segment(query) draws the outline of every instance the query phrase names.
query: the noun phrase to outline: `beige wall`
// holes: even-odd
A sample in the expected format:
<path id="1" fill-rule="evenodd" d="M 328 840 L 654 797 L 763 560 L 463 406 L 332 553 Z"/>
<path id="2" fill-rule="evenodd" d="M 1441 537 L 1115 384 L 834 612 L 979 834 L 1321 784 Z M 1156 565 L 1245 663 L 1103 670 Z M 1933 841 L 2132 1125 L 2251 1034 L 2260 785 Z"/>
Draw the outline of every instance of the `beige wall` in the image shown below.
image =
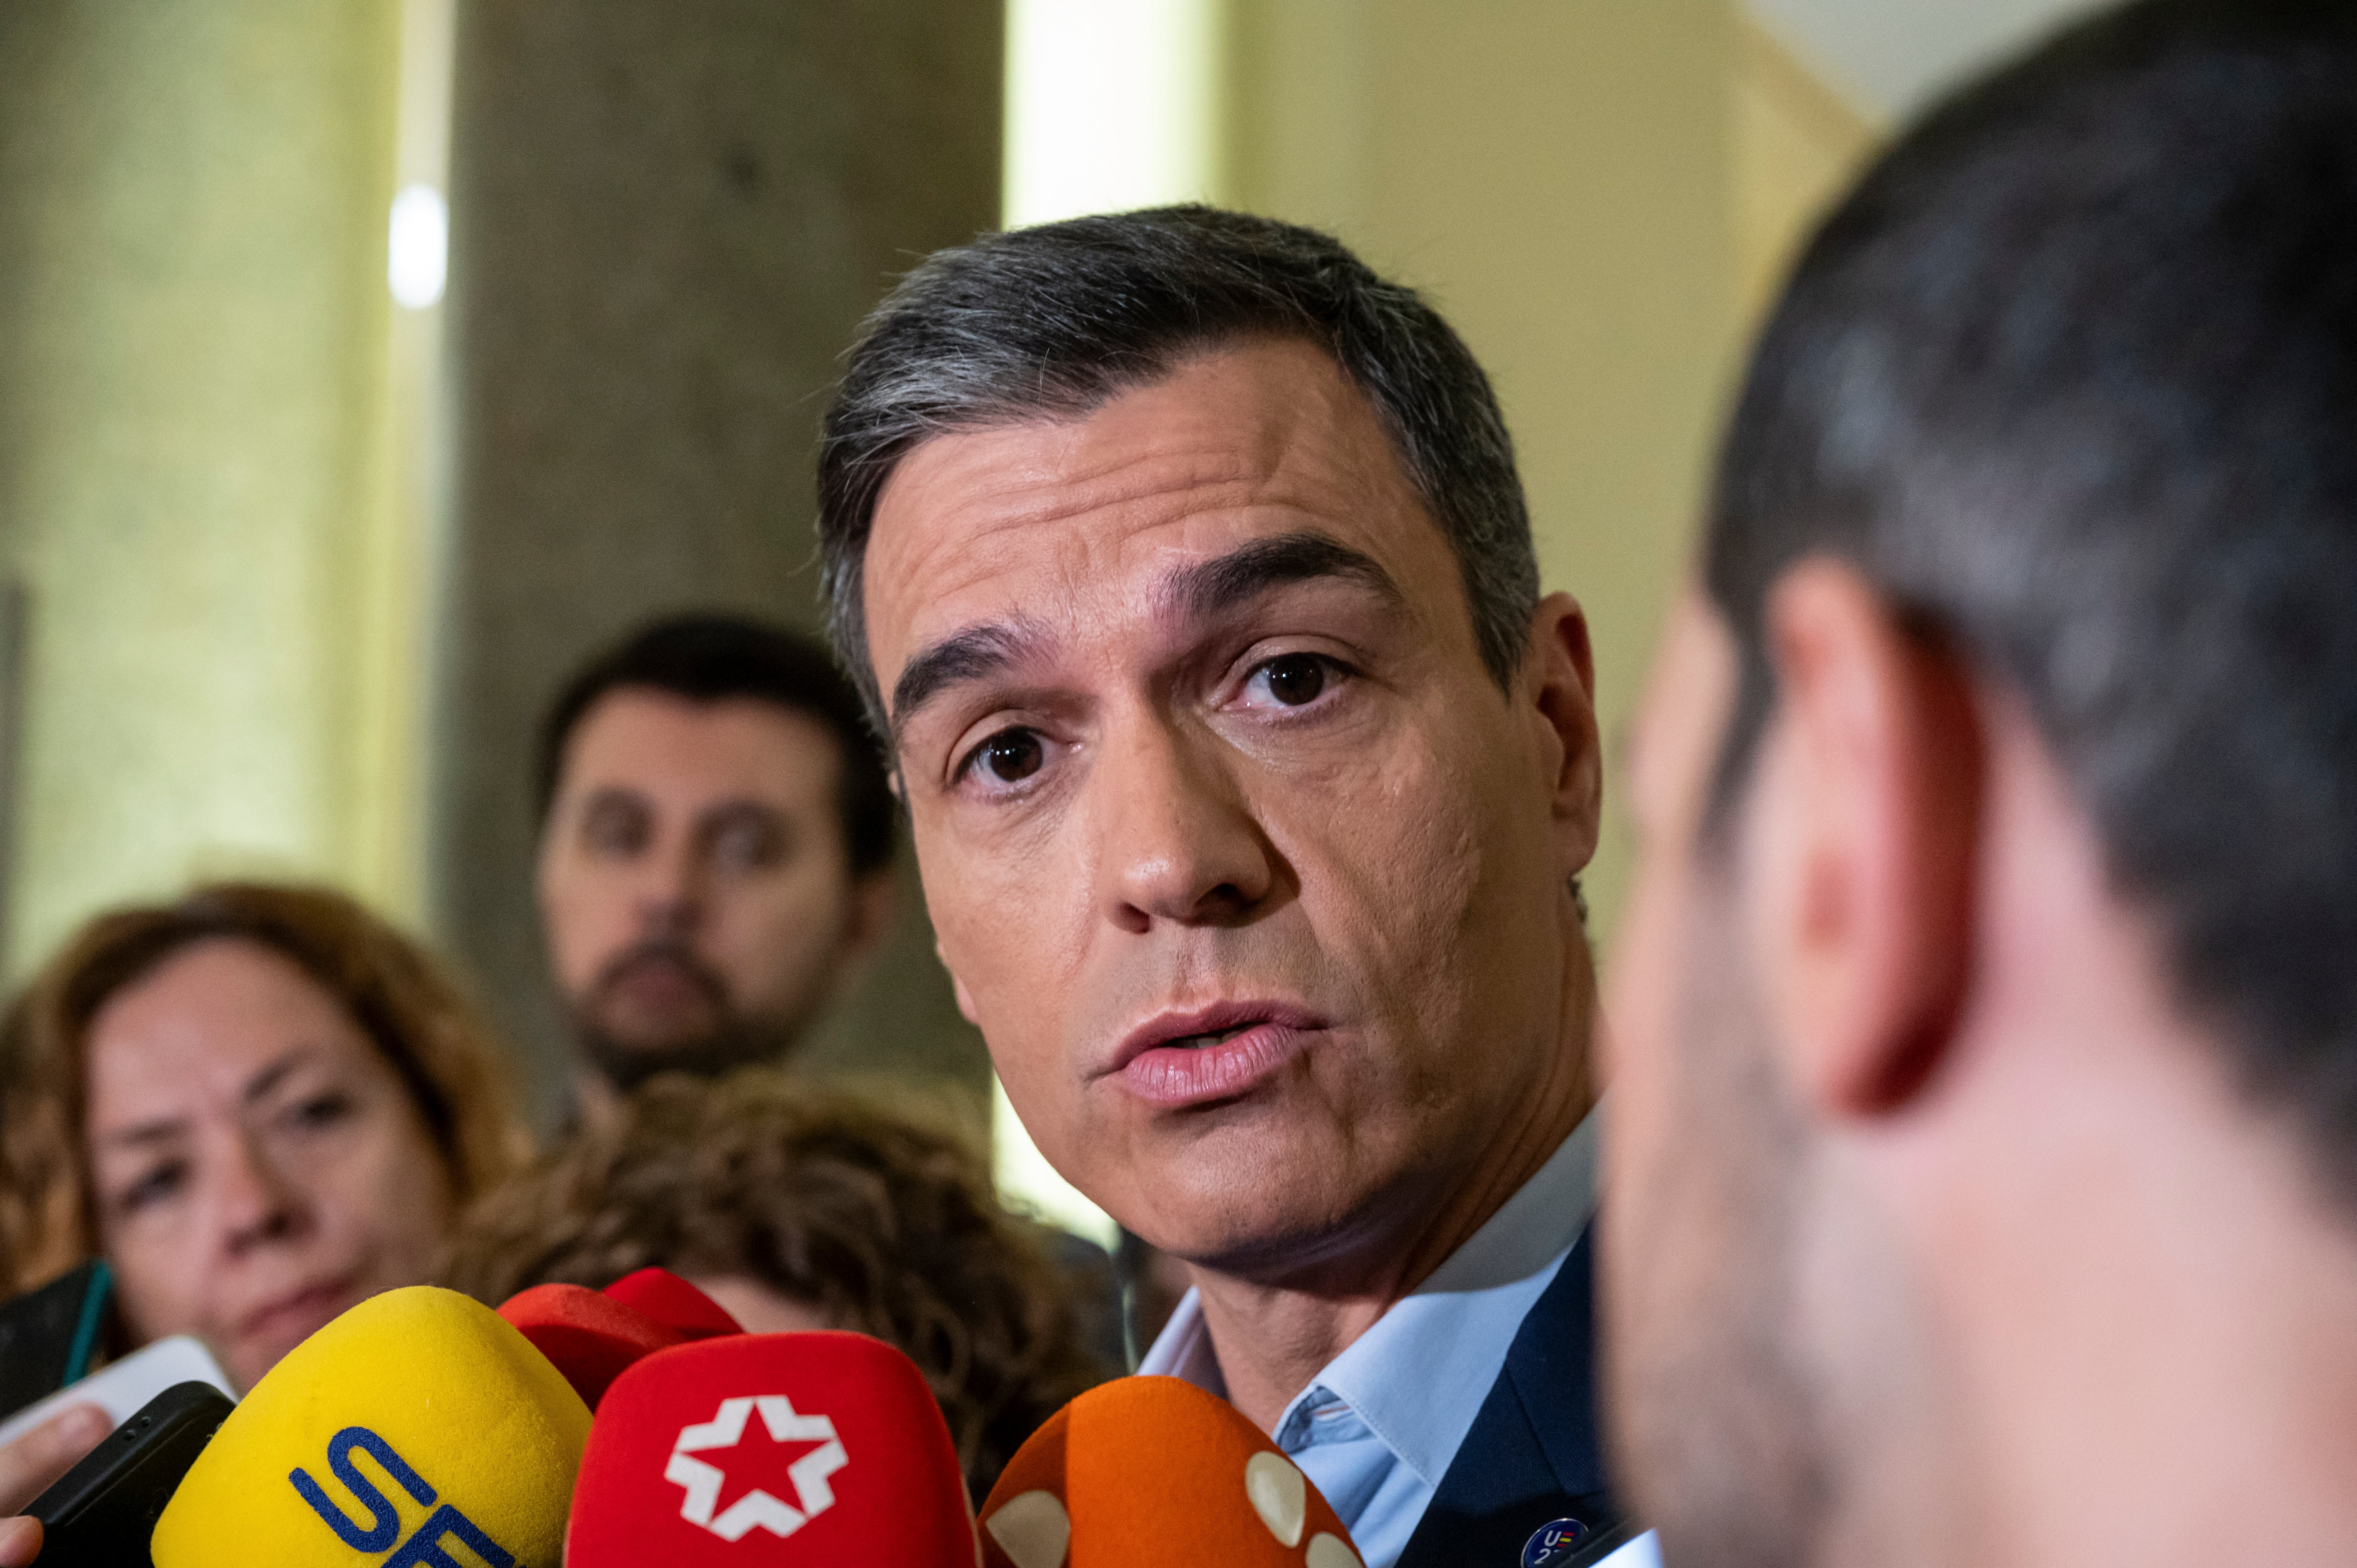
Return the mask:
<path id="1" fill-rule="evenodd" d="M 1720 0 L 1479 0 L 1444 6 L 1413 0 L 1232 0 L 1225 195 L 1243 206 L 1336 230 L 1380 269 L 1426 289 L 1491 371 L 1514 435 L 1532 502 L 1544 584 L 1579 596 L 1595 636 L 1600 714 L 1609 747 L 1632 703 L 1661 611 L 1686 553 L 1711 430 L 1737 347 L 1739 295 L 1734 81 L 1743 55 L 1736 14 Z M 1616 811 L 1587 885 L 1599 931 L 1608 930 L 1627 874 L 1627 835 Z"/>
<path id="2" fill-rule="evenodd" d="M 398 31 L 395 0 L 12 0 L 0 10 L 0 557 L 30 588 L 31 626 L 6 958 L 18 972 L 92 908 L 218 872 L 263 868 L 354 881 L 371 828 L 355 807 L 362 666 L 353 631 L 367 601 L 361 555 L 386 335 L 382 250 Z"/>
<path id="3" fill-rule="evenodd" d="M 1738 23 L 1732 65 L 1737 280 L 1741 319 L 1755 322 L 1770 306 L 1801 242 L 1824 208 L 1842 192 L 1880 140 L 1877 125 L 1799 60 L 1775 36 L 1747 18 Z"/>

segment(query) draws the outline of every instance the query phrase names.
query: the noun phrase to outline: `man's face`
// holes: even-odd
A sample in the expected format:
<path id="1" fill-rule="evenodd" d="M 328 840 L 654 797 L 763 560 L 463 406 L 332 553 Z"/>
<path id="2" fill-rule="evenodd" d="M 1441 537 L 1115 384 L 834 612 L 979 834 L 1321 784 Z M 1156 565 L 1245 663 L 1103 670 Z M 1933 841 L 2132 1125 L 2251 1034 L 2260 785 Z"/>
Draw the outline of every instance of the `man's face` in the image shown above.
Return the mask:
<path id="1" fill-rule="evenodd" d="M 1371 406 L 1320 350 L 1282 341 L 1213 351 L 1078 420 L 956 433 L 927 442 L 902 461 L 880 499 L 865 564 L 873 665 L 891 701 L 900 768 L 941 952 L 1027 1126 L 1053 1165 L 1133 1230 L 1168 1251 L 1243 1273 L 1307 1268 L 1428 1219 L 1445 1181 L 1533 1114 L 1534 1087 L 1556 1064 L 1576 919 L 1566 883 L 1593 851 L 1596 803 L 1583 630 L 1567 731 L 1548 722 L 1525 674 L 1510 698 L 1481 664 L 1457 563 Z"/>
<path id="2" fill-rule="evenodd" d="M 813 719 L 753 699 L 699 703 L 650 688 L 620 687 L 596 700 L 572 732 L 541 847 L 539 900 L 555 976 L 593 1059 L 610 1077 L 626 1083 L 667 1065 L 708 1071 L 783 1051 L 875 935 L 879 901 L 852 878 L 837 800 L 842 757 L 834 736 Z"/>
<path id="3" fill-rule="evenodd" d="M 1812 1561 L 1828 1498 L 1821 1386 L 1802 1347 L 1799 1282 L 1804 1156 L 1801 1116 L 1771 1048 L 1749 929 L 1742 801 L 1717 836 L 1706 835 L 1706 810 L 1737 691 L 1737 654 L 1722 618 L 1693 592 L 1674 610 L 1631 738 L 1629 791 L 1642 861 L 1617 935 L 1607 991 L 1613 1101 L 1607 1134 L 1609 1202 L 1603 1208 L 1608 1380 L 1620 1466 L 1640 1514 L 1656 1525 L 1674 1561 L 1764 1568 Z"/>

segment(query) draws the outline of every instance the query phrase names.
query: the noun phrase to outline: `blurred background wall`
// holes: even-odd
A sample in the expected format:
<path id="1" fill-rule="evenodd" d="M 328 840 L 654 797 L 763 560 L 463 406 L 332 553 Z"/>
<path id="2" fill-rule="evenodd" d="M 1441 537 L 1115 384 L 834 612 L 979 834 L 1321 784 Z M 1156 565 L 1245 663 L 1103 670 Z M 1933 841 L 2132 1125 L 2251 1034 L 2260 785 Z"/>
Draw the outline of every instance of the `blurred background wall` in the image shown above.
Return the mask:
<path id="1" fill-rule="evenodd" d="M 376 585 L 367 568 L 386 391 L 384 239 L 400 61 L 398 0 L 210 0 L 199 5 L 14 0 L 0 8 L 0 553 L 28 609 L 8 815 L 7 963 L 18 974 L 94 907 L 199 875 L 253 869 L 327 876 L 381 898 L 391 892 L 369 856 L 372 808 L 414 815 L 422 801 L 383 802 L 361 787 L 371 703 L 361 640 Z"/>
<path id="2" fill-rule="evenodd" d="M 2085 7 L 2083 0 L 12 0 L 0 10 L 0 840 L 7 970 L 19 977 L 88 912 L 224 872 L 324 877 L 424 929 L 474 978 L 551 1106 L 561 1053 L 531 918 L 528 761 L 538 711 L 573 662 L 653 612 L 717 603 L 813 627 L 811 444 L 834 365 L 860 316 L 918 254 L 996 223 L 1197 197 L 1329 227 L 1439 300 L 1494 373 L 1524 460 L 1548 583 L 1579 594 L 1595 627 L 1609 745 L 1688 545 L 1712 430 L 1743 343 L 1798 235 L 1888 125 L 1961 70 Z M 821 1068 L 893 1072 L 984 1101 L 987 1061 L 950 1004 L 913 887 L 897 944 L 815 1048 Z M 1588 885 L 1607 941 L 1627 862 L 1617 823 Z M 1009 1180 L 1053 1192 L 1007 1129 Z"/>

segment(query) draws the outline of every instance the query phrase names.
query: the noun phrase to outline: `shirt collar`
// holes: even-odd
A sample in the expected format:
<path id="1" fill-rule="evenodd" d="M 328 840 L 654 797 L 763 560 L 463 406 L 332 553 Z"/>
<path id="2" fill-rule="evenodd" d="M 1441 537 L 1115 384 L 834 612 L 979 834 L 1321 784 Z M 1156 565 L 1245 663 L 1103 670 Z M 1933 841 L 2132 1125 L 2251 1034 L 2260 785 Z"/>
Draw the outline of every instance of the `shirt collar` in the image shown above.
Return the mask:
<path id="1" fill-rule="evenodd" d="M 1437 1485 L 1477 1418 L 1523 1320 L 1593 1217 L 1598 1197 L 1597 1142 L 1600 1132 L 1601 1108 L 1590 1113 L 1546 1162 L 1437 1270 L 1334 1359 L 1290 1404 L 1276 1428 L 1281 1435 L 1320 1394 L 1346 1402 L 1389 1449 L 1428 1484 Z M 1140 1374 L 1178 1376 L 1224 1398 L 1225 1387 L 1196 1292 L 1189 1290 L 1139 1366 Z"/>

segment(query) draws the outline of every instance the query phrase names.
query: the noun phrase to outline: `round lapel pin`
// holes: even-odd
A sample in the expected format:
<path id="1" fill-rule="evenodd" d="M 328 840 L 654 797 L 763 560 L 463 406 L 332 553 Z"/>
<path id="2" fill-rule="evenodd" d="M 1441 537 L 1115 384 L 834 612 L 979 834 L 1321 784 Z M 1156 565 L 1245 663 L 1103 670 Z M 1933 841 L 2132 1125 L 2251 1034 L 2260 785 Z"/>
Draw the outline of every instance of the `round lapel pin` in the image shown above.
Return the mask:
<path id="1" fill-rule="evenodd" d="M 1550 1522 L 1535 1531 L 1527 1542 L 1522 1554 L 1522 1568 L 1542 1568 L 1569 1558 L 1591 1534 L 1589 1527 L 1577 1520 L 1566 1518 Z"/>

